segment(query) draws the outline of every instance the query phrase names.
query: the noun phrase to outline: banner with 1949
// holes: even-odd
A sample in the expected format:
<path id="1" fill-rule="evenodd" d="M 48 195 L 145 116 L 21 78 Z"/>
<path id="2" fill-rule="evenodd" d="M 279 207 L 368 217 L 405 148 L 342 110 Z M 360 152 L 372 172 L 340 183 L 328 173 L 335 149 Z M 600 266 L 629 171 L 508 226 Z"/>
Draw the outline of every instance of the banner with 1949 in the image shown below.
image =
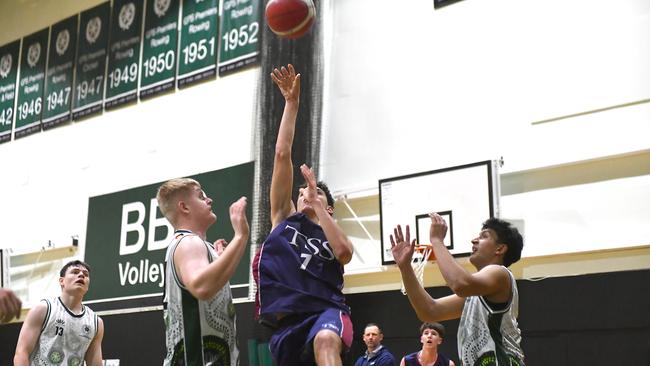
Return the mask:
<path id="1" fill-rule="evenodd" d="M 139 70 L 140 47 L 144 0 L 114 0 L 113 4 L 109 50 L 109 55 L 105 104 L 106 110 L 137 100 L 137 90 Z"/>

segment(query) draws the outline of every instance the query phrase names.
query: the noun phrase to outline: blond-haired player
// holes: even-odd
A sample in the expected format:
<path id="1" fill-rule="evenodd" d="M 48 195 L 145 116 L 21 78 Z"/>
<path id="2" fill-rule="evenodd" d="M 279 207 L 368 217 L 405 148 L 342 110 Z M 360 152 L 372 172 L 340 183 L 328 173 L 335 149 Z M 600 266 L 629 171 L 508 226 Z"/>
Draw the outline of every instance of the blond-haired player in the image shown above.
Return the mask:
<path id="1" fill-rule="evenodd" d="M 249 234 L 249 228 L 245 213 L 247 201 L 244 196 L 231 205 L 229 211 L 230 219 L 235 235 L 221 253 L 217 253 L 212 244 L 207 241 L 206 234 L 210 226 L 218 220 L 212 209 L 212 201 L 203 190 L 199 182 L 188 177 L 167 181 L 159 187 L 157 198 L 160 209 L 175 229 L 174 237 L 167 250 L 165 262 L 166 263 L 164 308 L 167 354 L 163 365 L 203 366 L 208 365 L 236 366 L 239 362 L 239 353 L 236 343 L 235 314 L 229 282 L 245 251 Z"/>

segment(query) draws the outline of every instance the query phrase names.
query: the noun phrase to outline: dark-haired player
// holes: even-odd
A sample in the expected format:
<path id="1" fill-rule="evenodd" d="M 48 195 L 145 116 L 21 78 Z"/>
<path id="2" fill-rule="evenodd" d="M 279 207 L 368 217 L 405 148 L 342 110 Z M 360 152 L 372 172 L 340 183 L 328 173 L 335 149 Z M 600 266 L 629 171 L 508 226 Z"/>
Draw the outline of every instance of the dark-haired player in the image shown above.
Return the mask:
<path id="1" fill-rule="evenodd" d="M 419 283 L 411 266 L 411 261 L 414 250 L 415 240 L 411 241 L 408 225 L 404 236 L 401 226 L 396 227 L 391 237 L 392 253 L 401 273 L 410 302 L 420 320 L 429 322 L 460 318 L 458 334 L 458 353 L 463 365 L 523 365 L 524 354 L 520 345 L 521 335 L 516 318 L 518 314 L 518 292 L 514 277 L 507 267 L 519 260 L 523 246 L 523 239 L 518 230 L 505 221 L 494 218 L 489 219 L 484 223 L 478 237 L 472 240 L 472 253 L 469 259 L 478 272 L 470 273 L 456 262 L 443 243 L 447 230 L 447 225 L 443 218 L 436 214 L 431 214 L 430 238 L 441 273 L 454 294 L 434 300 Z"/>
<path id="2" fill-rule="evenodd" d="M 334 202 L 326 185 L 316 182 L 313 171 L 304 164 L 300 168 L 307 187 L 301 188 L 295 205 L 292 200 L 293 178 L 293 163 L 291 157 L 300 92 L 300 74 L 296 74 L 292 65 L 273 70 L 271 77 L 285 98 L 285 106 L 277 138 L 271 187 L 271 217 L 273 229 L 261 247 L 253 262 L 253 270 L 257 285 L 257 314 L 262 322 L 276 328 L 269 344 L 276 364 L 284 366 L 317 364 L 322 365 L 341 365 L 341 353 L 350 347 L 353 335 L 349 309 L 342 294 L 343 282 L 343 266 L 351 260 L 353 250 L 351 242 L 331 217 Z"/>
<path id="3" fill-rule="evenodd" d="M 85 362 L 89 366 L 99 366 L 103 365 L 101 344 L 104 331 L 103 322 L 96 314 L 82 303 L 83 297 L 88 291 L 90 280 L 90 267 L 82 261 L 76 260 L 67 263 L 61 268 L 59 282 L 61 289 L 61 295 L 53 299 L 45 299 L 30 310 L 21 329 L 14 358 L 14 365 L 18 366 L 39 365 L 81 365 Z"/>

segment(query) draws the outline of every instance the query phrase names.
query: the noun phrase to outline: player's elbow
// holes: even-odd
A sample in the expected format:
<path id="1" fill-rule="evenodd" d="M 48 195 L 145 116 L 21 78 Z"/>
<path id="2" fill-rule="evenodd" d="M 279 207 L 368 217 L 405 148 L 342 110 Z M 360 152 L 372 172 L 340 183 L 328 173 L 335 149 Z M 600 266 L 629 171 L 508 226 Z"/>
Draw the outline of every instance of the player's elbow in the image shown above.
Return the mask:
<path id="1" fill-rule="evenodd" d="M 28 358 L 27 353 L 22 350 L 16 350 L 13 361 L 14 365 L 19 365 L 17 366 L 24 365 L 28 365 Z"/>
<path id="2" fill-rule="evenodd" d="M 193 291 L 190 290 L 190 292 L 193 296 L 199 300 L 206 301 L 210 299 L 213 295 L 208 291 L 202 288 L 198 288 Z"/>
<path id="3" fill-rule="evenodd" d="M 336 251 L 336 257 L 339 262 L 343 265 L 347 264 L 351 261 L 353 253 L 353 250 L 351 246 L 346 245 Z"/>
<path id="4" fill-rule="evenodd" d="M 289 160 L 291 157 L 291 145 L 286 143 L 278 142 L 277 144 L 276 142 L 275 155 L 275 160 L 278 161 Z"/>
<path id="5" fill-rule="evenodd" d="M 473 295 L 470 284 L 463 281 L 458 281 L 452 284 L 448 284 L 450 288 L 457 296 L 465 298 Z"/>
<path id="6" fill-rule="evenodd" d="M 351 261 L 352 257 L 352 252 L 350 251 L 345 251 L 347 252 L 340 254 L 342 255 L 337 256 L 338 261 L 343 265 L 349 264 L 348 263 Z"/>
<path id="7" fill-rule="evenodd" d="M 426 310 L 422 310 L 416 311 L 416 315 L 420 321 L 425 322 L 436 322 L 437 318 L 434 316 L 435 312 L 433 309 L 428 309 Z"/>
<path id="8" fill-rule="evenodd" d="M 194 297 L 199 300 L 206 301 L 211 299 L 216 293 L 212 289 L 205 285 L 195 284 L 188 284 L 187 289 L 191 294 Z"/>

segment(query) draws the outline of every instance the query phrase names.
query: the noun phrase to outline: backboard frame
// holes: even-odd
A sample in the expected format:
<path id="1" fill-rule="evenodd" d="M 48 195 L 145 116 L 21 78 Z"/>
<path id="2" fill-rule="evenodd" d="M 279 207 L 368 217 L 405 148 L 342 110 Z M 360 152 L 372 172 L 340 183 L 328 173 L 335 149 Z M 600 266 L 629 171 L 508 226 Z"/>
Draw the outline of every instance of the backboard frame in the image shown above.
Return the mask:
<path id="1" fill-rule="evenodd" d="M 420 222 L 426 214 L 421 209 L 408 213 L 408 218 L 399 222 L 387 223 L 387 206 L 400 198 L 393 197 L 395 188 L 402 184 L 424 184 L 432 180 L 435 175 L 446 173 L 457 174 L 468 174 L 482 181 L 478 187 L 476 194 L 485 198 L 480 205 L 480 212 L 471 212 L 481 218 L 471 223 L 472 229 L 476 228 L 477 234 L 481 223 L 489 217 L 498 217 L 499 188 L 498 175 L 499 162 L 495 160 L 488 160 L 478 162 L 417 173 L 378 180 L 380 202 L 379 207 L 380 218 L 381 252 L 382 265 L 389 265 L 395 263 L 392 257 L 389 237 L 394 227 L 398 223 L 403 226 L 407 224 L 416 229 L 412 236 L 418 238 Z M 455 257 L 468 256 L 471 252 L 471 243 L 466 238 L 458 242 L 454 242 L 455 235 L 453 228 L 459 225 L 453 225 L 461 219 L 453 207 L 433 207 L 431 211 L 449 217 L 448 224 L 449 230 L 445 240 L 445 244 Z M 432 186 L 416 193 L 419 200 L 428 195 L 444 194 L 444 192 L 436 192 L 435 187 Z M 470 234 L 463 232 L 465 236 Z"/>

